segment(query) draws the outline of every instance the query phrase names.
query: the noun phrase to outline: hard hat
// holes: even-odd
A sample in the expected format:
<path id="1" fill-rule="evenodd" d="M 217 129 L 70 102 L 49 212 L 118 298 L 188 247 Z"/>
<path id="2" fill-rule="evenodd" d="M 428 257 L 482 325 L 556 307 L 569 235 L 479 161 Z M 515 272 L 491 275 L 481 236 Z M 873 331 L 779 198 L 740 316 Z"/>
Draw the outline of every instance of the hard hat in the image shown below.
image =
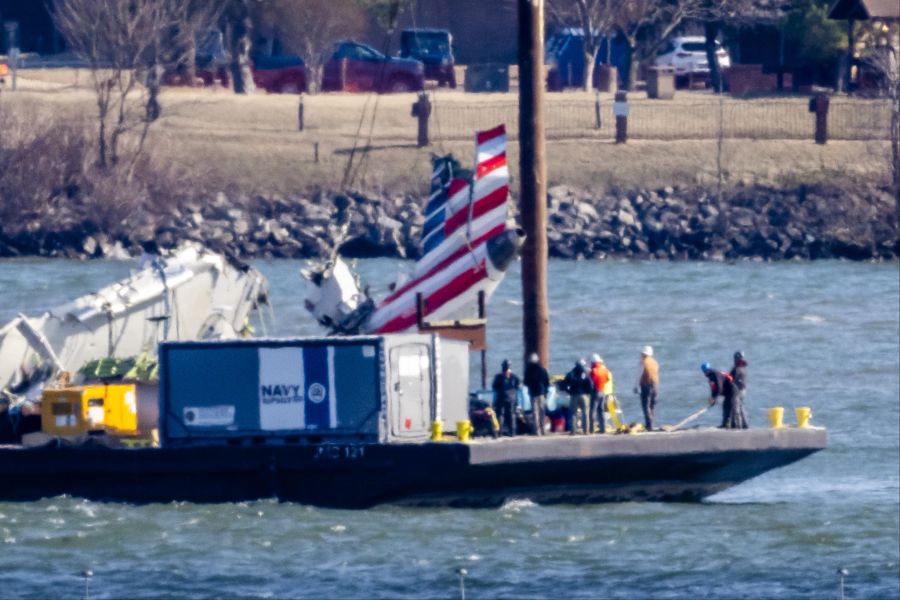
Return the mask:
<path id="1" fill-rule="evenodd" d="M 579 366 L 583 368 L 587 366 L 587 364 L 584 358 L 581 358 L 576 361 L 576 366 Z"/>
<path id="2" fill-rule="evenodd" d="M 652 357 L 653 355 L 653 350 L 652 346 L 646 345 L 648 346 L 644 346 L 641 352 L 643 355 Z"/>
<path id="3" fill-rule="evenodd" d="M 591 358 L 593 364 L 594 363 L 603 363 L 603 359 L 601 358 L 599 354 L 594 353 Z"/>
<path id="4" fill-rule="evenodd" d="M 539 361 L 539 357 L 537 353 L 531 353 L 528 358 L 529 363 L 538 363 Z"/>
<path id="5" fill-rule="evenodd" d="M 508 360 L 504 359 L 501 364 L 501 369 L 505 371 L 506 370 L 510 367 L 510 363 Z"/>
<path id="6" fill-rule="evenodd" d="M 711 371 L 712 371 L 712 365 L 708 362 L 704 362 L 701 366 L 701 371 L 705 374 Z"/>
<path id="7" fill-rule="evenodd" d="M 744 358 L 744 356 L 743 352 L 739 350 L 734 353 L 734 360 L 736 361 L 745 359 Z"/>

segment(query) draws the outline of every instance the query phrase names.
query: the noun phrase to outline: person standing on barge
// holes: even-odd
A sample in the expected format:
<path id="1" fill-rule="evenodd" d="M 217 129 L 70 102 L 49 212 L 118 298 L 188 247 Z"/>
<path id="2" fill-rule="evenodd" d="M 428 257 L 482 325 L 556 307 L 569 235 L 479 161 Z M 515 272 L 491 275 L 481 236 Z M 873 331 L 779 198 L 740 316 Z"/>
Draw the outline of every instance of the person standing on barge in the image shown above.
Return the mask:
<path id="1" fill-rule="evenodd" d="M 534 434 L 539 436 L 544 434 L 544 419 L 546 398 L 550 385 L 548 371 L 541 365 L 538 353 L 532 353 L 529 357 L 523 376 L 524 384 L 528 389 L 532 405 L 532 413 L 534 430 Z"/>
<path id="2" fill-rule="evenodd" d="M 733 401 L 733 411 L 735 419 L 733 423 L 735 428 L 748 429 L 748 424 L 744 407 L 744 401 L 746 390 L 747 370 L 748 364 L 742 352 L 737 350 L 734 354 L 734 365 L 730 373 L 735 390 Z"/>
<path id="3" fill-rule="evenodd" d="M 520 384 L 519 378 L 511 371 L 509 360 L 503 360 L 501 366 L 501 372 L 495 376 L 492 387 L 494 394 L 494 404 L 501 427 L 501 431 L 505 428 L 510 436 L 515 436 L 517 432 L 516 413 L 517 395 Z"/>
<path id="4" fill-rule="evenodd" d="M 592 355 L 590 376 L 595 388 L 591 403 L 591 415 L 595 425 L 594 429 L 601 433 L 605 433 L 605 420 L 604 416 L 608 396 L 612 394 L 612 375 L 604 361 L 597 353 Z"/>
<path id="5" fill-rule="evenodd" d="M 728 373 L 718 371 L 709 362 L 701 364 L 701 370 L 708 379 L 710 390 L 709 405 L 714 406 L 719 396 L 723 398 L 722 406 L 723 410 L 722 415 L 722 422 L 719 428 L 730 429 L 740 428 L 739 421 L 736 415 L 734 402 L 736 390 L 732 376 Z"/>
<path id="6" fill-rule="evenodd" d="M 594 386 L 589 374 L 585 359 L 579 359 L 572 370 L 566 375 L 563 385 L 570 398 L 570 409 L 572 419 L 570 433 L 574 435 L 579 427 L 583 427 L 582 431 L 586 434 L 593 432 L 593 425 L 590 411 L 591 399 L 594 395 Z"/>
<path id="7" fill-rule="evenodd" d="M 637 384 L 634 389 L 635 393 L 640 393 L 641 403 L 645 420 L 645 427 L 647 431 L 652 431 L 654 415 L 658 397 L 659 381 L 659 366 L 657 361 L 653 357 L 653 347 L 648 345 L 641 350 L 641 362 L 642 370 Z"/>

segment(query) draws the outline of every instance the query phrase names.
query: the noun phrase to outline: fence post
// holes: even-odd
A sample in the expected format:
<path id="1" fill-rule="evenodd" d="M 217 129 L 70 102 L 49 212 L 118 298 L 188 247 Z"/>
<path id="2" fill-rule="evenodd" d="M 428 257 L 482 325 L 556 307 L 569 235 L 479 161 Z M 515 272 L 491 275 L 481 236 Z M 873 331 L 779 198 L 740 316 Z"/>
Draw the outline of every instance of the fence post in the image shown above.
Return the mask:
<path id="1" fill-rule="evenodd" d="M 816 116 L 815 139 L 816 144 L 824 145 L 827 141 L 827 118 L 829 107 L 829 99 L 827 95 L 823 93 L 817 93 L 813 99 L 813 108 Z"/>
<path id="2" fill-rule="evenodd" d="M 616 92 L 614 105 L 613 108 L 616 121 L 616 132 L 615 143 L 625 143 L 627 140 L 627 122 L 629 111 L 629 106 L 627 100 L 627 91 L 621 90 Z"/>
<path id="3" fill-rule="evenodd" d="M 595 129 L 600 130 L 602 122 L 601 118 L 600 94 L 598 90 L 595 94 Z"/>
<path id="4" fill-rule="evenodd" d="M 411 116 L 418 117 L 418 128 L 417 147 L 423 147 L 429 145 L 428 122 L 431 112 L 431 105 L 425 92 L 420 92 L 417 101 L 412 105 Z"/>
<path id="5" fill-rule="evenodd" d="M 298 130 L 303 132 L 305 123 L 304 122 L 304 95 L 300 94 L 299 100 L 298 111 Z"/>
<path id="6" fill-rule="evenodd" d="M 341 58 L 340 61 L 340 82 L 339 91 L 347 91 L 347 75 L 349 60 L 348 58 Z"/>

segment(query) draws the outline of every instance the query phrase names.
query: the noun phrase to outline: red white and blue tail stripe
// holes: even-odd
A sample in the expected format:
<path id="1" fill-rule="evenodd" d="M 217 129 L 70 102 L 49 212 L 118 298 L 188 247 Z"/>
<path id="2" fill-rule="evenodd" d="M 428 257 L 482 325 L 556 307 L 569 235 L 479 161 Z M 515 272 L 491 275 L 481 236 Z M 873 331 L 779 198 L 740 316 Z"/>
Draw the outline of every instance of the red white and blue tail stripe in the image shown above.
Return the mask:
<path id="1" fill-rule="evenodd" d="M 421 293 L 426 300 L 426 316 L 431 320 L 444 320 L 473 316 L 479 291 L 483 291 L 489 297 L 503 277 L 512 255 L 504 239 L 517 247 L 521 234 L 506 232 L 509 173 L 506 157 L 506 128 L 502 125 L 493 129 L 477 133 L 475 171 L 470 180 L 463 175 L 452 155 L 435 159 L 422 234 L 422 256 L 416 265 L 411 279 L 396 289 L 381 302 L 368 320 L 365 330 L 380 333 L 397 332 L 412 328 L 416 323 L 416 295 Z"/>

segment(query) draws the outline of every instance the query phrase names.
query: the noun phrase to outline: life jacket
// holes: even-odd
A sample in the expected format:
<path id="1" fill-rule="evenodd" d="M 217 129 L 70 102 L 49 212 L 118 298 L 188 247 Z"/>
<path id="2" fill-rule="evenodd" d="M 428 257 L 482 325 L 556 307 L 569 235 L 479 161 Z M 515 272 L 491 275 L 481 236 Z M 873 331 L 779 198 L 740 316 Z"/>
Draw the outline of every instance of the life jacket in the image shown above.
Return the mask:
<path id="1" fill-rule="evenodd" d="M 601 392 L 605 395 L 612 395 L 614 392 L 613 374 L 607 369 L 608 378 L 604 384 Z"/>

